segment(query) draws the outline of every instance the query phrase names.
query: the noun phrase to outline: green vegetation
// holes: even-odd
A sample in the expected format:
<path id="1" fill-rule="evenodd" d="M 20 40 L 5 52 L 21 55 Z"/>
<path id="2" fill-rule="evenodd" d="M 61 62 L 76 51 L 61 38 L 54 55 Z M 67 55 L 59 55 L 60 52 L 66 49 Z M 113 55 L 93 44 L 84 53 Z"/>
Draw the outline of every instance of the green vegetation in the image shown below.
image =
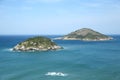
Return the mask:
<path id="1" fill-rule="evenodd" d="M 16 45 L 13 49 L 13 50 L 17 51 L 15 50 L 24 51 L 35 50 L 39 51 L 40 50 L 53 50 L 60 49 L 63 47 L 57 46 L 57 44 L 55 42 L 51 41 L 51 39 L 45 37 L 39 36 L 38 37 L 30 38 Z"/>
<path id="2" fill-rule="evenodd" d="M 48 38 L 40 36 L 37 37 L 31 38 L 30 38 L 18 45 L 24 45 L 26 47 L 34 47 L 32 46 L 36 47 L 43 46 L 45 47 L 43 48 L 48 47 L 55 45 L 57 45 Z"/>
<path id="3" fill-rule="evenodd" d="M 82 28 L 84 29 L 80 29 L 70 33 L 70 34 L 64 36 L 60 39 L 71 40 L 73 39 L 76 40 L 74 39 L 79 40 L 94 40 L 92 41 L 98 40 L 96 41 L 101 40 L 109 40 L 113 38 L 110 37 L 100 33 L 88 28 Z"/>

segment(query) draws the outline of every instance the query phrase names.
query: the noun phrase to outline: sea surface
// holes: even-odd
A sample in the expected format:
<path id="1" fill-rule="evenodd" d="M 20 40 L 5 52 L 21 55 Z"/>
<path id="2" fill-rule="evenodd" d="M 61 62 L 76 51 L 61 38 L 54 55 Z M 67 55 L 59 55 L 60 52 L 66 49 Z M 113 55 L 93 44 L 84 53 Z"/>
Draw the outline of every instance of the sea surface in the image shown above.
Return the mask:
<path id="1" fill-rule="evenodd" d="M 20 42 L 21 42 L 27 39 L 27 38 L 34 37 L 34 35 L 24 36 L 20 35 L 22 36 L 2 36 L 1 34 L 0 39 L 0 80 L 120 80 L 120 35 L 113 35 L 111 36 L 115 39 L 108 41 L 98 41 L 90 42 L 92 41 L 66 40 L 54 40 L 57 44 L 63 47 L 64 47 L 64 49 L 55 51 L 34 52 L 17 52 L 11 51 L 12 46 L 13 47 Z M 52 39 L 59 36 L 52 35 L 50 36 L 44 35 Z"/>

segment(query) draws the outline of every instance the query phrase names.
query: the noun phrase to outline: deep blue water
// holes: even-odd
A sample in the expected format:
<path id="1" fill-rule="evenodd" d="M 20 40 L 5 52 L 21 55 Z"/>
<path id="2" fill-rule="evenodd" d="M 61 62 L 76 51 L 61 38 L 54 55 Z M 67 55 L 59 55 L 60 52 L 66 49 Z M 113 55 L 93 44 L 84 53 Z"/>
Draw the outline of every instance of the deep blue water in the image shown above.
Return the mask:
<path id="1" fill-rule="evenodd" d="M 72 40 L 74 41 L 65 40 L 67 41 L 61 40 L 54 40 L 57 44 L 64 47 L 64 48 L 65 49 L 56 51 L 36 52 L 14 52 L 9 49 L 13 47 L 18 43 L 21 42 L 30 37 L 34 37 L 32 36 L 0 36 L 0 80 L 120 80 L 120 36 L 118 35 L 114 36 L 114 40 L 108 41 L 101 41 L 93 42 L 79 41 Z M 46 37 L 53 38 L 58 36 L 48 36 Z M 65 75 L 62 76 L 57 73 L 61 73 Z M 51 73 L 50 75 L 46 75 L 49 73 Z"/>

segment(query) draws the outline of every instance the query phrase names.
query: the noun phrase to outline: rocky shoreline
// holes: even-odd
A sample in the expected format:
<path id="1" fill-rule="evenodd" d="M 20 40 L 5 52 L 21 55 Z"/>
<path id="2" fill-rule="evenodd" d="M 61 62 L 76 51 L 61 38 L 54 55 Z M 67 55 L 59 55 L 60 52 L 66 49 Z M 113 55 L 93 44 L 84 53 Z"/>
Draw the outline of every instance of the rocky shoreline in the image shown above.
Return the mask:
<path id="1" fill-rule="evenodd" d="M 37 37 L 28 39 L 27 40 L 20 43 L 15 46 L 12 50 L 15 51 L 45 51 L 54 50 L 63 49 L 63 47 L 59 46 L 54 42 L 49 39 L 50 38 L 40 37 Z"/>
<path id="2" fill-rule="evenodd" d="M 82 39 L 70 38 L 64 38 L 60 37 L 62 38 L 55 38 L 55 40 L 75 40 L 88 41 L 103 41 L 112 40 L 113 38 L 112 37 L 108 38 L 95 39 Z"/>
<path id="3" fill-rule="evenodd" d="M 53 46 L 46 48 L 38 47 L 40 48 L 34 47 L 29 47 L 25 48 L 24 46 L 19 47 L 21 46 L 18 45 L 16 46 L 11 50 L 16 51 L 44 51 L 53 50 L 64 49 L 60 46 Z"/>

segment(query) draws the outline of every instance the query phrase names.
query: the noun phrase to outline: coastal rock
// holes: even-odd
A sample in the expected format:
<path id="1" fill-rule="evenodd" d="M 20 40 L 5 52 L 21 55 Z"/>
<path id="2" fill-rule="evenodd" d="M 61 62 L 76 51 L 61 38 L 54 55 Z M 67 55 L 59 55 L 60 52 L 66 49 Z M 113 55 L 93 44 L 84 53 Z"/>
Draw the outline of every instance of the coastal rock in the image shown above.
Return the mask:
<path id="1" fill-rule="evenodd" d="M 88 28 L 84 28 L 80 29 L 70 33 L 69 34 L 62 37 L 57 38 L 55 39 L 69 40 L 77 40 L 90 41 L 102 41 L 109 40 L 113 39 L 113 38 L 98 32 Z"/>
<path id="2" fill-rule="evenodd" d="M 13 49 L 13 51 L 42 51 L 55 50 L 62 49 L 62 47 L 57 45 L 57 44 L 50 39 L 48 38 L 39 36 L 39 37 L 30 38 L 16 45 Z"/>

